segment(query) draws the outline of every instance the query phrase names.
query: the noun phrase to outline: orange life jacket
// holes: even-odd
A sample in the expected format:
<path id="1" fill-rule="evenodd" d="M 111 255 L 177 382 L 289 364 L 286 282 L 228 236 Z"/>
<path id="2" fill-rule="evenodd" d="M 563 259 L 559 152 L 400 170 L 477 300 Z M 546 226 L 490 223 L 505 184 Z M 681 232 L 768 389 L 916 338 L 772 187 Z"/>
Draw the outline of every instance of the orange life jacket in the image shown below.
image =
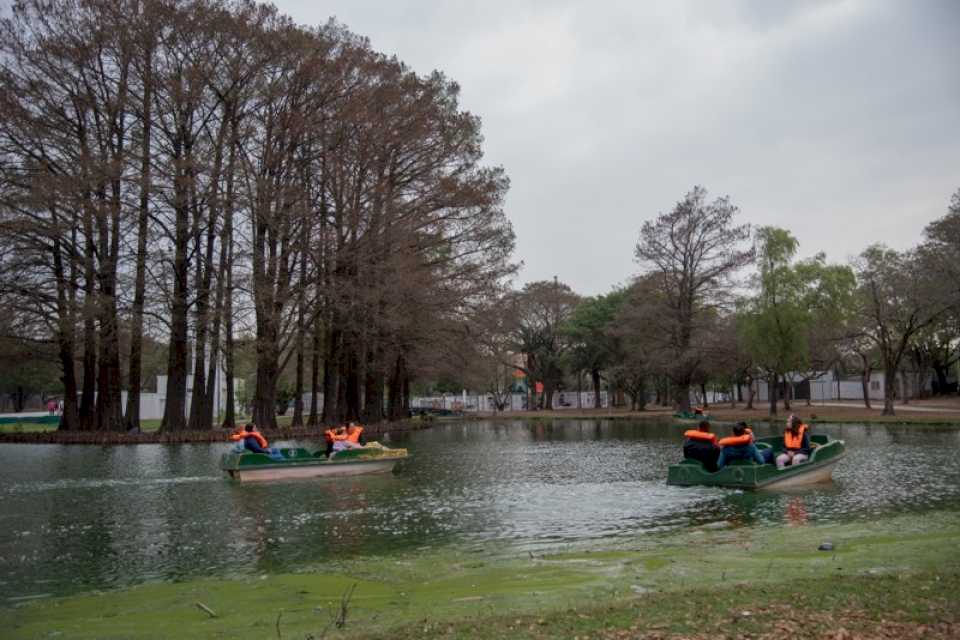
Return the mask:
<path id="1" fill-rule="evenodd" d="M 786 449 L 791 450 L 799 450 L 802 446 L 803 437 L 808 427 L 806 424 L 801 424 L 798 429 L 796 434 L 794 435 L 790 429 L 787 429 L 784 434 L 784 444 Z"/>
<path id="2" fill-rule="evenodd" d="M 744 435 L 738 436 L 729 436 L 724 438 L 719 441 L 719 445 L 722 447 L 731 446 L 743 446 L 751 443 L 753 439 L 751 433 L 745 433 Z"/>
<path id="3" fill-rule="evenodd" d="M 346 440 L 353 443 L 359 444 L 360 437 L 364 427 L 356 426 L 349 429 L 346 436 Z"/>
<path id="4" fill-rule="evenodd" d="M 324 438 L 327 442 L 331 443 L 336 440 L 336 435 L 335 431 L 331 429 L 327 429 L 324 433 Z"/>
<path id="5" fill-rule="evenodd" d="M 268 442 L 264 436 L 255 430 L 253 431 L 244 431 L 231 434 L 230 439 L 233 441 L 241 441 L 248 437 L 252 437 L 256 439 L 260 447 L 265 449 L 268 445 Z"/>
<path id="6" fill-rule="evenodd" d="M 709 442 L 713 444 L 717 443 L 717 435 L 712 433 L 698 430 L 688 430 L 684 432 L 684 437 L 694 440 Z"/>

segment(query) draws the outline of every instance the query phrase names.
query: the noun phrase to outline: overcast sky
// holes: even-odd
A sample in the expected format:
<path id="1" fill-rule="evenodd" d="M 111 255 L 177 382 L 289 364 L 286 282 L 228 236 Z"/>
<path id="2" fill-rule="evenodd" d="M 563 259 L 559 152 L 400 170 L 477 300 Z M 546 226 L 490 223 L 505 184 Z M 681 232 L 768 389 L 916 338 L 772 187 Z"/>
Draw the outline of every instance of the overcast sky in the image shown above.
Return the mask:
<path id="1" fill-rule="evenodd" d="M 319 24 L 333 15 L 384 53 L 395 54 L 420 74 L 437 68 L 462 85 L 462 107 L 482 117 L 487 162 L 504 166 L 512 182 L 505 208 L 517 234 L 516 258 L 525 262 L 516 285 L 556 276 L 582 294 L 601 294 L 638 272 L 632 255 L 642 222 L 670 209 L 695 184 L 704 185 L 712 195 L 730 195 L 743 221 L 787 227 L 798 237 L 803 256 L 825 251 L 831 260 L 844 261 L 875 241 L 900 249 L 916 244 L 926 223 L 945 214 L 950 195 L 960 186 L 960 0 L 780 2 L 773 0 L 679 2 L 522 0 L 473 2 L 444 0 L 276 0 L 280 9 L 302 24 Z"/>

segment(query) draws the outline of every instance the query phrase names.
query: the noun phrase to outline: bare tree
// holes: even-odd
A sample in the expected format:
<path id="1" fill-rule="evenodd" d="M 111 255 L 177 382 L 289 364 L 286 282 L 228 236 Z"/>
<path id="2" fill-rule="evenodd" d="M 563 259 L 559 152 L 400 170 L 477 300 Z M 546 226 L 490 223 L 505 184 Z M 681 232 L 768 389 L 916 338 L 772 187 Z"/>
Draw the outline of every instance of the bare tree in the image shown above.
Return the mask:
<path id="1" fill-rule="evenodd" d="M 725 302 L 731 287 L 731 277 L 754 259 L 754 249 L 740 247 L 750 236 L 750 225 L 734 226 L 733 219 L 738 210 L 725 196 L 707 204 L 707 191 L 699 186 L 690 191 L 668 214 L 662 214 L 654 221 L 645 222 L 635 251 L 636 259 L 648 273 L 656 276 L 653 281 L 659 290 L 658 302 L 661 306 L 651 330 L 662 334 L 663 340 L 658 349 L 671 364 L 666 372 L 674 385 L 675 401 L 682 412 L 690 409 L 689 389 L 703 358 L 703 350 L 696 348 L 697 334 L 715 311 Z"/>

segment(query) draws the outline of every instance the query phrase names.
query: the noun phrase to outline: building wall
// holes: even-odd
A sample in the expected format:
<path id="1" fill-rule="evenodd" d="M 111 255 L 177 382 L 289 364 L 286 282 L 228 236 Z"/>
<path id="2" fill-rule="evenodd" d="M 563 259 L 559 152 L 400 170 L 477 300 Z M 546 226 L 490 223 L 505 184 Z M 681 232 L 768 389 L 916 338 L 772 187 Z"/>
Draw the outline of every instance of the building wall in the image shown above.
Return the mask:
<path id="1" fill-rule="evenodd" d="M 809 381 L 811 402 L 847 400 L 863 401 L 863 388 L 860 378 L 842 378 L 838 381 L 832 371 Z M 885 396 L 884 385 L 885 374 L 881 371 L 876 371 L 871 373 L 868 385 L 868 395 L 871 400 L 883 401 Z M 754 383 L 756 391 L 755 402 L 769 402 L 767 382 L 763 380 L 759 380 Z M 745 399 L 747 396 L 747 389 L 744 385 L 741 390 Z M 926 391 L 930 391 L 928 382 Z"/>
<path id="2" fill-rule="evenodd" d="M 456 395 L 448 394 L 437 396 L 415 397 L 411 398 L 411 409 L 429 408 L 473 412 L 492 412 L 496 410 L 492 395 L 467 392 Z M 576 391 L 555 392 L 553 399 L 553 409 L 560 410 L 584 408 L 594 408 L 594 395 L 592 391 L 581 391 L 578 399 Z M 510 396 L 507 410 L 514 411 L 527 410 L 527 395 L 516 393 Z M 601 403 L 601 408 L 609 407 L 607 391 L 601 391 L 600 397 Z"/>

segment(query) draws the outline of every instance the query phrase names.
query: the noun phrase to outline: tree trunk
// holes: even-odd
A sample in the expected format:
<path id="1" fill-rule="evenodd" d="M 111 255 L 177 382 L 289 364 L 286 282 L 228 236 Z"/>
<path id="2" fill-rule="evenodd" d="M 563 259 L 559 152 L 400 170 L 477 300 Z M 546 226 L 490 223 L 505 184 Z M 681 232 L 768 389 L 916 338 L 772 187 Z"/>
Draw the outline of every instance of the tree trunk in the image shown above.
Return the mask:
<path id="1" fill-rule="evenodd" d="M 174 249 L 175 253 L 173 270 L 174 288 L 171 307 L 171 327 L 167 373 L 167 388 L 164 414 L 161 425 L 161 431 L 178 431 L 186 428 L 186 391 L 188 339 L 188 277 L 189 225 L 190 221 L 187 189 L 186 185 L 192 170 L 188 169 L 177 176 L 175 187 L 175 216 Z"/>
<path id="2" fill-rule="evenodd" d="M 686 414 L 690 413 L 691 409 L 689 394 L 690 394 L 689 383 L 678 383 L 674 389 L 675 395 L 675 400 L 679 412 Z"/>
<path id="3" fill-rule="evenodd" d="M 754 410 L 755 388 L 755 382 L 752 376 L 750 376 L 746 379 L 747 387 L 747 403 L 745 408 L 748 410 Z"/>
<path id="4" fill-rule="evenodd" d="M 319 425 L 320 421 L 320 410 L 319 405 L 320 391 L 320 369 L 321 329 L 321 323 L 316 319 L 312 333 L 311 374 L 311 400 L 310 411 L 307 424 L 310 427 L 315 427 Z"/>
<path id="5" fill-rule="evenodd" d="M 709 408 L 709 404 L 707 396 L 707 392 L 705 383 L 701 383 L 700 388 L 702 396 L 703 402 L 702 400 L 702 405 L 705 409 Z"/>
<path id="6" fill-rule="evenodd" d="M 140 397 L 142 389 L 142 367 L 143 313 L 145 301 L 145 286 L 148 236 L 149 230 L 149 200 L 151 189 L 151 178 L 152 90 L 152 48 L 148 47 L 145 53 L 143 77 L 143 84 L 141 150 L 139 203 L 138 212 L 136 265 L 135 270 L 134 297 L 132 310 L 127 405 L 124 420 L 126 429 L 137 429 L 140 425 Z"/>
<path id="7" fill-rule="evenodd" d="M 937 378 L 937 384 L 936 395 L 944 395 L 947 393 L 948 377 L 948 368 L 943 366 L 934 365 L 933 367 Z"/>
<path id="8" fill-rule="evenodd" d="M 897 364 L 890 362 L 884 362 L 884 406 L 882 415 L 887 416 L 895 416 L 894 406 L 894 402 L 896 395 L 896 380 Z"/>
<path id="9" fill-rule="evenodd" d="M 345 387 L 345 413 L 343 417 L 344 420 L 359 420 L 361 413 L 361 402 L 359 361 L 356 336 L 353 336 L 350 343 L 347 347 L 346 354 L 346 369 L 344 377 Z"/>
<path id="10" fill-rule="evenodd" d="M 58 430 L 71 431 L 79 429 L 79 424 L 77 400 L 78 393 L 74 359 L 74 342 L 75 338 L 74 313 L 68 291 L 67 273 L 63 263 L 63 257 L 60 240 L 55 238 L 53 249 L 54 268 L 57 287 L 58 327 L 57 335 L 58 353 L 61 369 L 61 379 L 64 390 L 63 408 Z"/>
<path id="11" fill-rule="evenodd" d="M 869 385 L 872 372 L 869 360 L 865 357 L 861 356 L 863 368 L 862 367 L 861 381 L 863 397 L 866 409 L 872 409 L 870 398 L 870 392 Z"/>
<path id="12" fill-rule="evenodd" d="M 778 415 L 777 399 L 778 393 L 778 385 L 779 375 L 773 374 L 768 379 L 769 416 L 774 417 Z"/>
<path id="13" fill-rule="evenodd" d="M 784 392 L 784 400 L 783 398 L 784 409 L 789 412 L 791 409 L 792 383 L 788 381 L 786 375 L 782 377 Z"/>
<path id="14" fill-rule="evenodd" d="M 224 267 L 218 278 L 224 279 L 223 317 L 224 323 L 224 371 L 225 381 L 224 416 L 221 428 L 232 430 L 236 428 L 236 405 L 234 381 L 235 370 L 234 361 L 233 317 L 233 269 L 234 265 L 233 230 L 234 206 L 234 181 L 236 161 L 238 130 L 238 122 L 235 110 L 231 110 L 231 126 L 230 145 L 226 178 L 226 198 L 224 204 L 224 216 L 221 249 L 222 254 L 225 258 Z"/>
<path id="15" fill-rule="evenodd" d="M 232 231 L 228 236 L 227 244 L 222 248 L 228 254 L 226 271 L 224 275 L 226 279 L 225 286 L 224 311 L 224 364 L 225 386 L 225 407 L 222 428 L 232 430 L 236 428 L 236 405 L 234 379 L 235 372 L 233 328 L 233 301 L 232 290 L 233 250 Z M 232 216 L 228 213 L 226 220 L 230 220 Z"/>
<path id="16" fill-rule="evenodd" d="M 591 372 L 591 376 L 594 394 L 594 408 L 599 409 L 601 405 L 601 380 L 600 371 L 594 368 Z"/>
<path id="17" fill-rule="evenodd" d="M 323 424 L 332 424 L 337 423 L 341 404 L 340 391 L 343 385 L 339 384 L 340 356 L 340 348 L 341 334 L 339 330 L 331 326 L 327 330 L 326 357 L 324 362 L 323 383 L 323 390 L 324 398 L 321 420 Z"/>

